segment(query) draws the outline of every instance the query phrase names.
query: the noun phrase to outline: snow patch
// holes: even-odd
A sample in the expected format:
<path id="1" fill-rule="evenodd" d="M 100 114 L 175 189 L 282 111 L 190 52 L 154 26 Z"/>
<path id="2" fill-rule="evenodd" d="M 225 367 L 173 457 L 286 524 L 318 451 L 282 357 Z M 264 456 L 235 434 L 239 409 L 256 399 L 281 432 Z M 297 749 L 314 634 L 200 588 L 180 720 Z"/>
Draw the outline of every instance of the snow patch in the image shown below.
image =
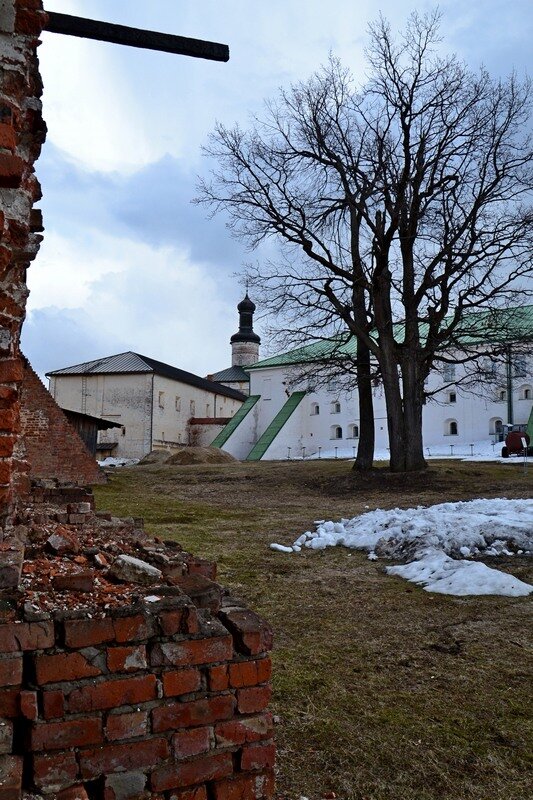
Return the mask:
<path id="1" fill-rule="evenodd" d="M 500 498 L 491 500 L 483 499 L 407 509 L 377 510 L 349 519 L 338 521 L 317 521 L 315 530 L 300 535 L 292 546 L 270 544 L 271 549 L 286 553 L 300 552 L 303 546 L 317 551 L 340 545 L 369 552 L 369 559 L 384 558 L 409 561 L 402 565 L 387 568 L 387 573 L 424 585 L 425 590 L 446 594 L 463 595 L 493 594 L 511 596 L 527 595 L 533 591 L 533 587 L 514 577 L 475 561 L 465 560 L 475 556 L 511 556 L 515 554 L 533 555 L 533 500 L 511 500 Z"/>

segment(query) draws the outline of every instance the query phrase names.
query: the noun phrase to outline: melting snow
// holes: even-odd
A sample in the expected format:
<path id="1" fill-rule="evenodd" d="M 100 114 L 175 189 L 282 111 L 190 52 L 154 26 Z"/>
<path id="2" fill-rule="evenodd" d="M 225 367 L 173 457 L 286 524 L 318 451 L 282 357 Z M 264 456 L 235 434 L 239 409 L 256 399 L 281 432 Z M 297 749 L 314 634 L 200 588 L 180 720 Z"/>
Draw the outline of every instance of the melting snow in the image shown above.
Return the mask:
<path id="1" fill-rule="evenodd" d="M 522 554 L 533 555 L 533 500 L 508 500 L 503 498 L 491 500 L 482 499 L 401 510 L 397 508 L 389 511 L 379 509 L 350 519 L 343 519 L 337 522 L 320 520 L 315 523 L 317 529 L 301 534 L 291 546 L 271 544 L 271 549 L 287 553 L 300 552 L 303 547 L 319 550 L 338 545 L 368 551 L 371 560 L 382 557 L 409 562 L 399 566 L 387 567 L 387 572 L 424 585 L 427 591 L 457 595 L 492 594 L 514 596 L 526 595 L 533 592 L 533 586 L 477 561 L 465 560 L 472 557 Z"/>

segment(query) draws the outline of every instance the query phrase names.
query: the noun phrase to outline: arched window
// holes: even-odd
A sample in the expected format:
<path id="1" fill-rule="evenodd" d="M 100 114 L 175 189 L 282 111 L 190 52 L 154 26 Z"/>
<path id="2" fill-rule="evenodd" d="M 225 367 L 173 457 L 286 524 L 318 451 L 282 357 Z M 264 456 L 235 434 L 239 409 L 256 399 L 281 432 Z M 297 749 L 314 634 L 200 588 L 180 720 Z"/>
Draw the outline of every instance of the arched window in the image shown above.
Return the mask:
<path id="1" fill-rule="evenodd" d="M 455 391 L 451 391 L 449 392 L 448 393 L 448 403 L 452 404 L 457 402 L 457 395 Z"/>
<path id="2" fill-rule="evenodd" d="M 449 424 L 449 434 L 452 435 L 458 435 L 458 425 L 456 421 L 452 420 Z"/>
<path id="3" fill-rule="evenodd" d="M 498 391 L 497 396 L 497 400 L 500 402 L 505 402 L 507 399 L 507 391 L 504 389 L 502 389 Z"/>
<path id="4" fill-rule="evenodd" d="M 528 385 L 525 385 L 520 387 L 519 392 L 519 399 L 530 400 L 533 396 L 532 387 Z"/>
<path id="5" fill-rule="evenodd" d="M 348 437 L 346 438 L 359 438 L 359 426 L 356 424 L 350 424 L 348 427 Z"/>
<path id="6" fill-rule="evenodd" d="M 331 404 L 331 412 L 332 414 L 341 412 L 341 405 L 339 401 L 333 401 Z"/>
<path id="7" fill-rule="evenodd" d="M 319 415 L 320 411 L 320 409 L 319 404 L 315 402 L 311 404 L 311 415 Z"/>
<path id="8" fill-rule="evenodd" d="M 343 437 L 342 427 L 340 426 L 332 426 L 330 430 L 331 433 L 330 438 L 333 439 L 342 439 Z"/>

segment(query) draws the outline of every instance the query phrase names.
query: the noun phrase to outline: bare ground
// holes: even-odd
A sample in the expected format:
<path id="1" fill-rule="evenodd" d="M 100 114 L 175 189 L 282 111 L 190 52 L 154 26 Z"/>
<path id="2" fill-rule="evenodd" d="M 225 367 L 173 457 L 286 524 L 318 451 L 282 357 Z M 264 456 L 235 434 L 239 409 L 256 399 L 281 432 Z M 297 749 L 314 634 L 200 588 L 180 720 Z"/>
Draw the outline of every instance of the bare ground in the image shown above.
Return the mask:
<path id="1" fill-rule="evenodd" d="M 380 469 L 365 478 L 354 473 L 346 461 L 320 461 L 176 466 L 151 465 L 122 469 L 114 474 L 108 486 L 95 488 L 98 507 L 122 515 L 144 516 L 148 531 L 179 541 L 188 551 L 218 561 L 220 581 L 270 620 L 275 630 L 273 712 L 278 716 L 278 797 L 296 800 L 302 795 L 315 800 L 333 792 L 339 800 L 527 800 L 531 797 L 533 737 L 531 599 L 494 597 L 455 598 L 431 594 L 384 573 L 384 563 L 368 561 L 363 554 L 338 548 L 289 556 L 268 550 L 272 540 L 288 544 L 317 520 L 350 517 L 376 507 L 389 508 L 484 497 L 530 498 L 533 474 L 524 475 L 520 466 L 434 462 L 426 473 L 396 477 Z M 487 562 L 533 583 L 533 564 L 523 557 Z"/>

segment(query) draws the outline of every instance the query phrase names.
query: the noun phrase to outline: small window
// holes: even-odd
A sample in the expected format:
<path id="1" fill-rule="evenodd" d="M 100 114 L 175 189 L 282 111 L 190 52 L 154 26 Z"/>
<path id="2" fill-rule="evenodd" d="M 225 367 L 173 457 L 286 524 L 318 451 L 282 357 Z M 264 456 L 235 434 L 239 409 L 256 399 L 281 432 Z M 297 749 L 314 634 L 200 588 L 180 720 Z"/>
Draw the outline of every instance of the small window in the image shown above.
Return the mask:
<path id="1" fill-rule="evenodd" d="M 531 386 L 526 385 L 519 388 L 519 399 L 527 400 L 531 399 L 533 395 Z"/>
<path id="2" fill-rule="evenodd" d="M 350 424 L 348 428 L 348 438 L 359 438 L 359 426 L 356 424 Z"/>
<path id="3" fill-rule="evenodd" d="M 456 421 L 452 419 L 449 424 L 449 435 L 458 435 L 458 425 Z"/>
<path id="4" fill-rule="evenodd" d="M 159 391 L 158 396 L 158 404 L 160 408 L 164 408 L 165 404 L 165 395 L 164 391 Z"/>
<path id="5" fill-rule="evenodd" d="M 503 389 L 499 391 L 497 397 L 498 401 L 501 402 L 505 402 L 507 399 L 507 391 Z"/>
<path id="6" fill-rule="evenodd" d="M 341 405 L 339 401 L 335 401 L 331 403 L 331 413 L 332 413 L 336 414 L 341 412 Z"/>
<path id="7" fill-rule="evenodd" d="M 457 399 L 457 397 L 456 392 L 449 392 L 448 395 L 448 403 L 452 403 L 450 404 L 456 403 Z"/>
<path id="8" fill-rule="evenodd" d="M 311 406 L 311 415 L 319 415 L 320 411 L 320 408 L 318 403 L 312 403 Z"/>
<path id="9" fill-rule="evenodd" d="M 181 398 L 178 396 L 176 396 L 175 399 L 175 410 L 178 412 L 182 411 L 181 410 Z"/>
<path id="10" fill-rule="evenodd" d="M 195 415 L 195 402 L 196 401 L 192 400 L 190 402 L 190 415 L 193 416 Z"/>
<path id="11" fill-rule="evenodd" d="M 340 426 L 332 426 L 331 431 L 331 438 L 334 439 L 342 439 L 343 437 L 342 427 Z"/>
<path id="12" fill-rule="evenodd" d="M 121 435 L 124 436 L 126 435 L 126 427 L 124 426 L 122 426 L 121 431 Z"/>

